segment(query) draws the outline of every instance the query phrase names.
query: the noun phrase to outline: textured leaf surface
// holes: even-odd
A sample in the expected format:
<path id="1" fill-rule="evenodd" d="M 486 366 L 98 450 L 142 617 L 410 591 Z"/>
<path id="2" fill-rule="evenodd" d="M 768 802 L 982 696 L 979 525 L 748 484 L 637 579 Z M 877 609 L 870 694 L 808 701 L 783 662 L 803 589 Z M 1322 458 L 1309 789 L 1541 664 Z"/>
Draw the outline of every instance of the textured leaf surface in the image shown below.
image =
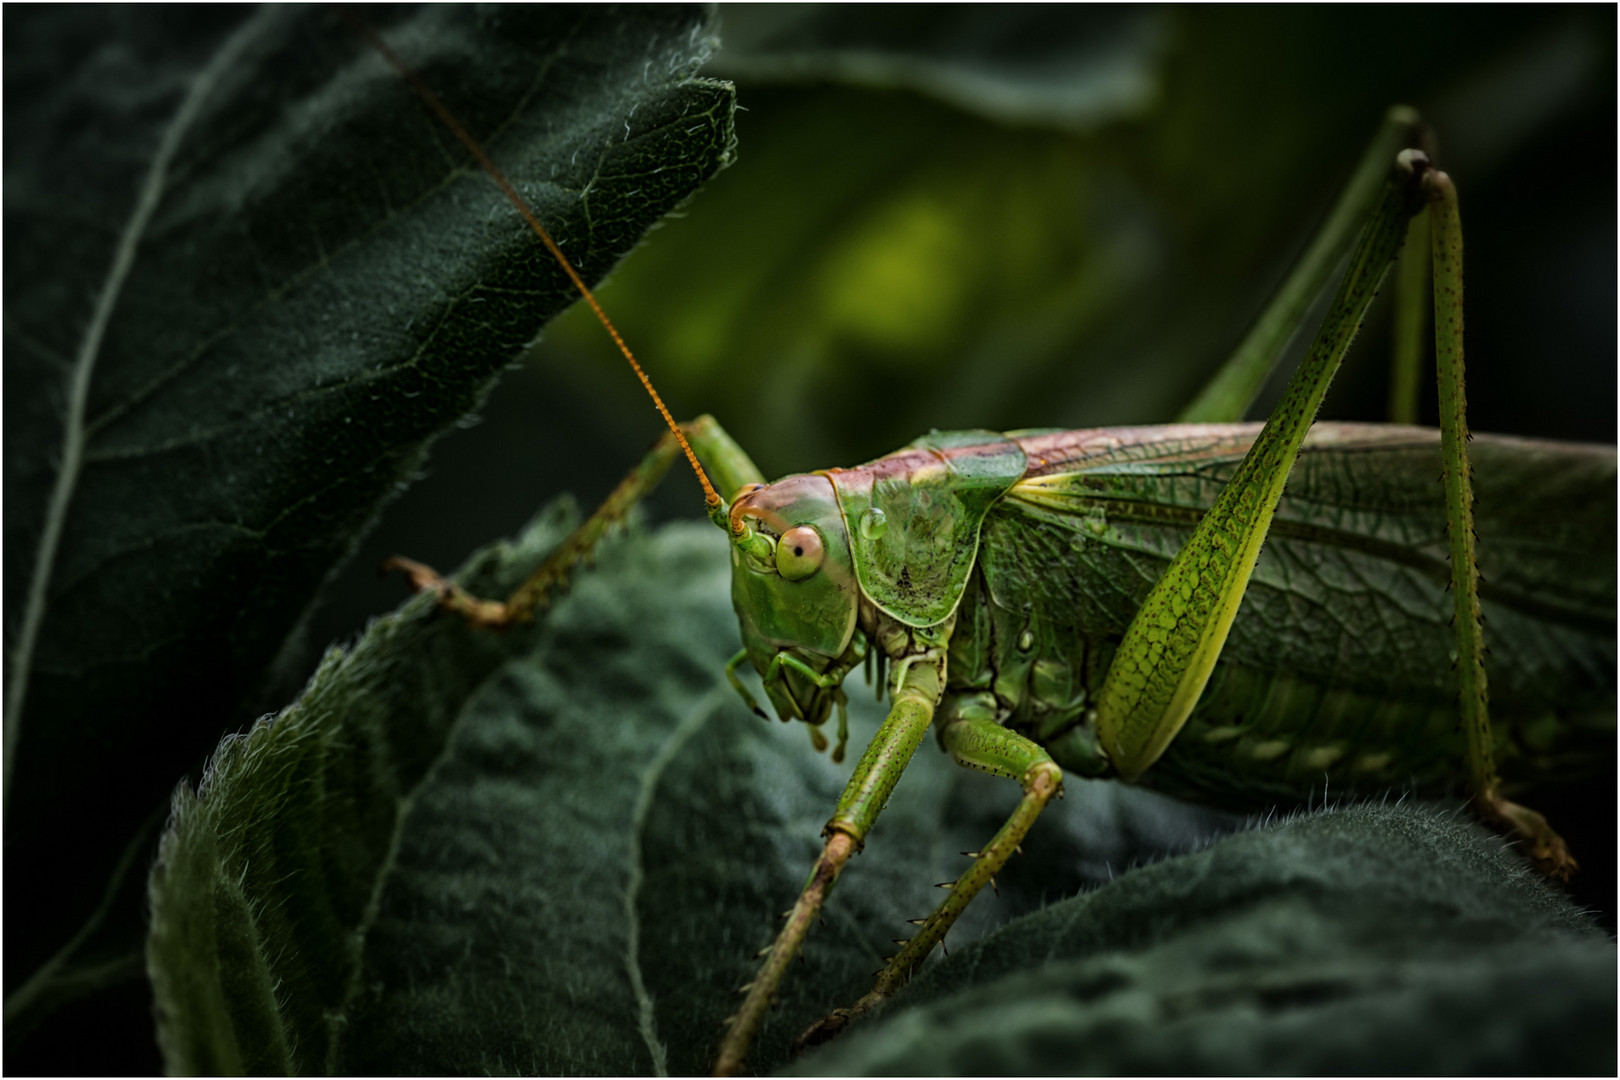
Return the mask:
<path id="1" fill-rule="evenodd" d="M 6 264 L 6 872 L 34 887 L 7 895 L 11 918 L 31 931 L 7 941 L 8 988 L 56 948 L 84 918 L 132 828 L 243 712 L 315 591 L 377 511 L 418 468 L 427 444 L 478 404 L 500 370 L 574 294 L 507 203 L 380 58 L 331 11 L 276 8 L 180 15 L 146 11 L 38 9 L 7 13 Z M 690 77 L 713 43 L 709 16 L 696 10 L 448 9 L 377 13 L 378 29 L 460 117 L 534 203 L 589 280 L 596 280 L 730 155 L 731 88 Z"/>
<path id="2" fill-rule="evenodd" d="M 811 751 L 799 731 L 763 724 L 739 704 L 720 671 L 736 640 L 722 536 L 690 525 L 608 544 L 598 569 L 536 626 L 502 636 L 473 632 L 419 600 L 377 623 L 351 653 L 332 653 L 298 705 L 222 746 L 197 794 L 182 790 L 152 883 L 153 929 L 149 953 L 168 1068 L 175 1071 L 522 1072 L 701 1072 L 732 997 L 809 865 L 845 772 Z M 907 918 L 924 913 L 941 881 L 1016 802 L 1010 786 L 955 769 L 939 753 L 923 752 L 872 840 L 881 857 L 859 860 L 766 1034 L 761 1061 L 784 1062 L 786 1041 L 822 1012 L 857 992 Z M 1071 890 L 1131 856 L 1093 841 L 1086 861 L 1073 850 L 1090 829 L 1164 846 L 1186 823 L 1146 817 L 1130 829 L 1113 829 L 1108 788 L 1098 785 L 1078 834 L 1053 824 L 1025 874 L 1004 881 L 1005 908 L 980 907 L 977 925 Z M 554 513 L 514 549 L 495 549 L 470 579 L 490 593 L 513 583 L 562 533 Z M 859 739 L 877 723 L 870 700 L 855 718 Z"/>
<path id="3" fill-rule="evenodd" d="M 222 746 L 199 793 L 181 790 L 152 887 L 153 932 L 148 953 L 170 1071 L 695 1073 L 706 1068 L 722 1020 L 809 866 L 845 773 L 808 748 L 800 731 L 754 719 L 727 688 L 720 668 L 737 641 L 722 538 L 707 526 L 681 526 L 608 543 L 596 570 L 534 627 L 502 636 L 472 632 L 418 600 L 376 624 L 351 653 L 332 653 L 298 705 Z M 1211 1011 L 1224 990 L 1292 1002 L 1326 979 L 1348 997 L 1402 978 L 1401 951 L 1438 927 L 1454 926 L 1484 986 L 1564 963 L 1584 993 L 1614 952 L 1563 902 L 1519 872 L 1497 842 L 1449 815 L 1393 810 L 1305 819 L 1108 881 L 1146 852 L 1185 849 L 1233 824 L 1118 785 L 1071 781 L 1069 796 L 1044 817 L 1019 858 L 952 933 L 953 953 L 854 1041 L 802 1063 L 826 1071 L 1091 1071 L 1137 1061 L 1157 1070 L 1256 1066 L 1236 1051 L 1189 1038 L 1186 1058 L 1158 1052 L 1154 1024 L 1125 1028 L 1137 1049 L 1096 1059 L 1038 1027 L 1043 1018 L 1080 1008 L 1115 981 L 1083 971 L 1084 993 L 1067 983 L 1076 962 L 1119 954 L 1169 984 L 1186 964 Z M 907 918 L 921 914 L 1016 801 L 1012 785 L 960 769 L 924 746 L 867 846 L 839 887 L 751 1061 L 761 1071 L 785 1066 L 790 1038 L 827 1010 L 858 997 Z M 559 537 L 569 518 L 552 512 L 518 544 L 478 558 L 469 583 L 489 593 L 511 584 Z M 1279 1004 L 1280 1020 L 1263 1034 L 1311 1068 L 1312 1028 Z M 1015 1023 L 993 1010 L 1001 993 L 1041 1006 Z M 867 737 L 878 719 L 869 700 L 856 712 L 854 740 Z M 1370 1010 L 1358 1031 L 1375 1044 L 1389 1011 Z M 963 951 L 976 934 L 1011 919 L 1007 929 Z M 1102 889 L 1042 911 L 1041 905 L 1095 885 Z M 1417 964 L 1419 990 L 1443 978 Z M 1546 1031 L 1539 1008 L 1522 1031 Z M 1499 1026 L 1499 1013 L 1463 1013 Z M 1513 952 L 1522 938 L 1545 952 Z"/>
<path id="4" fill-rule="evenodd" d="M 921 976 L 875 1025 L 803 1062 L 802 1071 L 820 1074 L 1378 1074 L 1611 1073 L 1615 1067 L 1616 956 L 1613 943 L 1480 830 L 1452 813 L 1384 806 L 1315 814 L 1224 840 L 1204 851 L 1139 870 L 1100 890 L 1065 901 L 980 940 Z"/>
<path id="5" fill-rule="evenodd" d="M 1612 942 L 1467 820 L 1420 808 L 1366 807 L 1301 817 L 1129 875 L 1102 890 L 1054 905 L 972 945 L 913 984 L 879 1025 L 804 1062 L 805 1069 L 832 1074 L 1485 1074 L 1606 1074 L 1615 1068 L 1615 951 Z"/>

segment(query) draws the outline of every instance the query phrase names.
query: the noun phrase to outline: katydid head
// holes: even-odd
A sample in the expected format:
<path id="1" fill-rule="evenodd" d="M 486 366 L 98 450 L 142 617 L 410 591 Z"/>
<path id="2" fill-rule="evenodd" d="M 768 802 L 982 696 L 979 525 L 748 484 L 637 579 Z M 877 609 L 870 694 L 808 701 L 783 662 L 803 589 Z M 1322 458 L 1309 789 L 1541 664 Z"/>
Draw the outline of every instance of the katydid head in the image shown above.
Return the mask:
<path id="1" fill-rule="evenodd" d="M 792 476 L 770 485 L 743 489 L 731 504 L 729 516 L 732 541 L 732 599 L 739 618 L 744 647 L 782 721 L 798 718 L 812 725 L 821 725 L 840 698 L 842 677 L 863 653 L 855 641 L 859 594 L 847 531 L 833 486 L 824 475 Z"/>

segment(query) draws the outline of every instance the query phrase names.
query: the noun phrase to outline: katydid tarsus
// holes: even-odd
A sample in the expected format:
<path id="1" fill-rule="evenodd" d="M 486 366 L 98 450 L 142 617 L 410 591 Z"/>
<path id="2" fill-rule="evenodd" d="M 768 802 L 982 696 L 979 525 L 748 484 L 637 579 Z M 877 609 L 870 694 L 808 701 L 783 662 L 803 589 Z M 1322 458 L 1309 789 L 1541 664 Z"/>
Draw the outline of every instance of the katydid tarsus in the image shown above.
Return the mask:
<path id="1" fill-rule="evenodd" d="M 1499 739 L 1530 760 L 1571 711 L 1613 709 L 1613 626 L 1575 595 L 1532 595 L 1536 580 L 1505 580 L 1487 588 L 1494 631 L 1564 635 L 1556 649 L 1592 653 L 1596 683 L 1564 697 L 1544 693 L 1545 671 L 1503 654 L 1495 717 L 1488 717 L 1476 531 L 1486 544 L 1535 508 L 1475 522 L 1463 401 L 1461 246 L 1455 190 L 1411 139 L 1415 118 L 1395 110 L 1323 238 L 1191 414 L 1203 420 L 1238 418 L 1305 308 L 1359 234 L 1316 340 L 1266 426 L 1211 424 L 1091 431 L 937 432 L 868 465 L 789 477 L 769 485 L 712 418 L 677 425 L 586 287 L 510 185 L 429 91 L 376 42 L 508 195 L 608 328 L 671 429 L 596 513 L 506 602 L 476 599 L 417 562 L 392 560 L 449 610 L 487 628 L 532 618 L 571 571 L 683 452 L 706 490 L 708 517 L 728 534 L 743 646 L 726 671 L 741 695 L 764 717 L 736 670 L 750 661 L 779 716 L 818 728 L 838 714 L 837 758 L 844 753 L 844 676 L 867 661 L 887 666 L 891 713 L 860 759 L 825 831 L 825 848 L 723 1036 L 715 1071 L 736 1073 L 803 938 L 930 727 L 957 762 L 1017 780 L 1024 793 L 1013 813 L 882 972 L 872 993 L 804 1034 L 811 1043 L 829 1037 L 902 986 L 980 889 L 1000 871 L 1068 773 L 1161 785 L 1192 797 L 1286 801 L 1323 786 L 1358 791 L 1441 784 L 1460 774 L 1477 814 L 1516 841 L 1548 876 L 1567 878 L 1577 864 L 1545 819 L 1503 797 L 1496 769 Z M 1337 424 L 1310 431 L 1323 394 L 1413 221 L 1424 216 L 1431 239 L 1442 430 Z M 1552 463 L 1613 472 L 1613 452 L 1484 439 L 1474 445 L 1489 470 Z M 1261 560 L 1267 540 L 1323 590 L 1377 563 L 1399 584 L 1352 601 L 1305 594 L 1277 584 L 1291 566 Z M 1291 650 L 1288 634 L 1333 639 L 1325 649 Z M 1294 664 L 1303 653 L 1333 658 L 1325 667 Z M 1270 592 L 1269 609 L 1256 614 L 1252 591 Z M 1375 647 L 1360 639 L 1372 626 L 1387 636 Z"/>

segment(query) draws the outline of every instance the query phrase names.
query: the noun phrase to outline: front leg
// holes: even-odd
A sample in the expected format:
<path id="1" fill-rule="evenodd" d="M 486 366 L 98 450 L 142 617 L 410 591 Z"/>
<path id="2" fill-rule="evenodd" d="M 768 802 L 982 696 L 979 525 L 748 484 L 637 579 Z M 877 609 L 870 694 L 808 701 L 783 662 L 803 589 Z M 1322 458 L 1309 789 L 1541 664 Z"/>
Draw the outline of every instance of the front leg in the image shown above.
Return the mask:
<path id="1" fill-rule="evenodd" d="M 727 1025 L 714 1067 L 715 1076 L 737 1075 L 744 1068 L 746 1052 L 758 1032 L 787 969 L 848 860 L 859 849 L 932 722 L 944 685 L 945 655 L 943 643 L 896 669 L 890 713 L 859 761 L 824 832 L 826 843 L 805 885 L 753 980 L 743 988 L 744 1000 Z"/>
<path id="2" fill-rule="evenodd" d="M 942 744 L 958 764 L 1020 781 L 1024 797 L 992 840 L 974 856 L 974 864 L 948 888 L 951 892 L 929 917 L 920 921 L 920 929 L 883 968 L 873 989 L 849 1009 L 836 1010 L 799 1036 L 794 1048 L 801 1049 L 828 1041 L 872 1009 L 886 1002 L 911 976 L 984 886 L 992 883 L 1050 800 L 1062 794 L 1062 771 L 1045 750 L 1031 740 L 1000 725 L 993 717 L 964 711 L 948 719 L 941 733 Z"/>
<path id="3" fill-rule="evenodd" d="M 569 575 L 580 562 L 590 563 L 596 546 L 611 528 L 623 521 L 633 507 L 656 487 L 682 450 L 673 432 L 666 432 L 648 453 L 616 487 L 604 502 L 545 559 L 538 569 L 503 602 L 474 597 L 426 565 L 397 555 L 381 565 L 381 572 L 405 572 L 414 591 L 429 591 L 438 595 L 440 607 L 456 614 L 473 626 L 486 629 L 503 629 L 532 620 L 536 612 L 547 607 L 554 592 L 566 586 Z M 706 416 L 679 426 L 727 493 L 762 480 L 757 468 L 712 417 Z"/>

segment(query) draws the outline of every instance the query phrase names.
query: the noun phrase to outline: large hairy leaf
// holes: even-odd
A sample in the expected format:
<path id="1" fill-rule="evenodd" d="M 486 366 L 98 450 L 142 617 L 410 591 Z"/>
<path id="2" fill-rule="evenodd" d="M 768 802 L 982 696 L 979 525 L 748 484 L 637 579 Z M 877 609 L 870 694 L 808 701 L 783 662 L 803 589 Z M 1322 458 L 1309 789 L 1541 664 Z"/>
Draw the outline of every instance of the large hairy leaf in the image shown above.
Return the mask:
<path id="1" fill-rule="evenodd" d="M 876 1026 L 806 1062 L 805 1069 L 826 1074 L 1384 1074 L 1607 1074 L 1615 1070 L 1615 949 L 1602 932 L 1465 819 L 1431 809 L 1367 806 L 1302 816 L 1133 873 L 1104 889 L 1057 904 L 976 943 L 919 979 Z"/>
<path id="2" fill-rule="evenodd" d="M 500 635 L 471 630 L 420 600 L 379 621 L 352 651 L 331 653 L 299 704 L 222 745 L 198 792 L 180 791 L 152 885 L 153 928 L 149 954 L 167 1063 L 171 1071 L 523 1072 L 701 1072 L 732 995 L 802 878 L 845 772 L 812 753 L 800 732 L 760 723 L 726 685 L 721 668 L 736 640 L 723 538 L 711 528 L 686 526 L 610 544 L 570 597 L 530 628 Z M 963 774 L 932 750 L 920 755 L 881 827 L 883 858 L 863 861 L 818 938 L 766 1042 L 779 1062 L 794 1031 L 860 987 L 889 938 L 934 901 L 931 888 L 1015 801 L 1012 789 L 994 782 L 952 810 Z M 497 547 L 477 561 L 469 585 L 491 595 L 513 585 L 560 536 L 567 517 L 549 513 L 515 548 Z M 1076 887 L 1087 867 L 1070 852 L 1049 859 L 1055 869 L 1010 894 L 1025 909 Z M 870 699 L 856 717 L 858 739 L 876 727 Z M 1092 855 L 1122 864 L 1126 855 L 1094 842 Z M 1155 846 L 1171 843 L 1172 829 L 1149 825 Z"/>
<path id="3" fill-rule="evenodd" d="M 534 626 L 501 636 L 472 630 L 420 599 L 378 622 L 350 652 L 333 651 L 298 704 L 222 745 L 199 791 L 180 790 L 152 883 L 151 965 L 167 1067 L 173 1072 L 538 1073 L 695 1073 L 707 1067 L 722 1020 L 806 872 L 845 773 L 807 747 L 800 731 L 753 718 L 725 683 L 721 668 L 736 639 L 723 538 L 709 526 L 679 526 L 606 544 L 598 569 Z M 1126 806 L 1119 785 L 1070 780 L 1069 797 L 1044 814 L 1019 857 L 951 934 L 954 949 L 878 1019 L 801 1064 L 826 1072 L 1372 1071 L 1608 1068 L 1613 1056 L 1614 949 L 1565 901 L 1528 874 L 1496 839 L 1448 811 L 1380 808 L 1303 817 L 1111 880 L 1138 855 L 1231 826 L 1150 796 Z M 787 1065 L 789 1039 L 828 1009 L 859 997 L 907 917 L 921 916 L 1016 800 L 1013 785 L 959 769 L 925 745 L 794 969 L 751 1062 L 762 1071 Z M 465 580 L 488 594 L 512 585 L 572 520 L 551 512 L 517 544 L 484 553 Z M 1504 1016 L 1490 1001 L 1520 985 L 1536 995 Z M 859 741 L 878 719 L 868 701 L 855 719 Z M 1011 921 L 1001 932 L 960 948 L 991 925 Z M 1098 890 L 1040 909 L 1089 885 Z"/>
<path id="4" fill-rule="evenodd" d="M 476 407 L 499 372 L 575 294 L 511 206 L 377 53 L 330 9 L 7 11 L 5 375 L 6 874 L 29 889 L 7 891 L 8 923 L 6 978 L 9 993 L 87 919 L 116 858 L 183 772 L 256 706 L 278 652 L 322 583 L 378 510 L 418 469 L 428 443 Z M 518 8 L 365 13 L 524 191 L 588 280 L 598 280 L 663 215 L 730 158 L 731 88 L 692 76 L 714 44 L 712 16 L 698 9 Z"/>

